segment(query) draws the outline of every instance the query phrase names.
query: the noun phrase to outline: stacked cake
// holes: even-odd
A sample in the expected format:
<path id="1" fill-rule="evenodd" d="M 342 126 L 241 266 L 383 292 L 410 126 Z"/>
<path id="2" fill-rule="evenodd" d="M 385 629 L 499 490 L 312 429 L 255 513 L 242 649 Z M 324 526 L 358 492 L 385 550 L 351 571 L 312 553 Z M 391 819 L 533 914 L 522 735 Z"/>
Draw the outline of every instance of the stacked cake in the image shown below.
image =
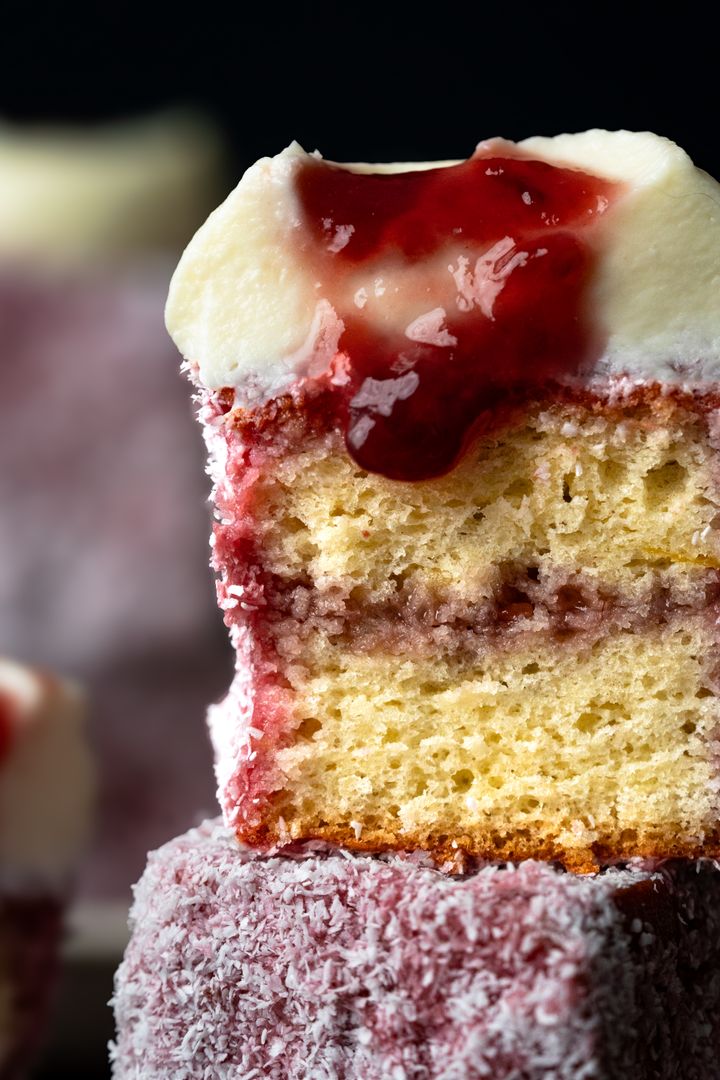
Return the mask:
<path id="1" fill-rule="evenodd" d="M 54 977 L 62 926 L 62 914 L 71 877 L 86 838 L 92 789 L 90 762 L 82 731 L 85 707 L 76 687 L 4 659 L 0 661 L 0 1078 L 14 1080 L 25 1075 L 25 1069 L 36 1051 Z"/>
<path id="2" fill-rule="evenodd" d="M 167 322 L 197 386 L 214 487 L 213 561 L 238 664 L 234 686 L 209 717 L 225 824 L 244 846 L 210 826 L 155 854 L 135 900 L 135 935 L 118 979 L 116 1075 L 206 1077 L 703 1077 L 718 1076 L 716 872 L 702 860 L 720 855 L 717 675 L 720 568 L 717 405 L 720 364 L 720 188 L 672 144 L 651 134 L 593 132 L 550 139 L 482 142 L 469 161 L 399 166 L 335 165 L 295 147 L 257 164 L 189 244 L 171 285 Z"/>

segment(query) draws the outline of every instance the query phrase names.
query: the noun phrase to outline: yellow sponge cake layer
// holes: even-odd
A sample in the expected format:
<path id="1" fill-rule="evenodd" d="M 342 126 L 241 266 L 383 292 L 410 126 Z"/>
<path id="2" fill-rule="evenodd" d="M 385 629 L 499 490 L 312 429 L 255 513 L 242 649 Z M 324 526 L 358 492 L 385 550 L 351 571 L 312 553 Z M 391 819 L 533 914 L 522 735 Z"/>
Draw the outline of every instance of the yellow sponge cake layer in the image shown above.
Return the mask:
<path id="1" fill-rule="evenodd" d="M 265 570 L 282 578 L 309 579 L 315 588 L 337 587 L 361 590 L 364 600 L 387 600 L 403 585 L 475 593 L 486 591 L 500 565 L 580 567 L 600 583 L 632 593 L 646 574 L 675 564 L 682 576 L 688 567 L 720 567 L 720 493 L 717 482 L 717 463 L 703 416 L 670 399 L 659 398 L 651 406 L 620 408 L 612 415 L 570 402 L 535 408 L 522 420 L 489 440 L 481 440 L 449 475 L 425 482 L 403 483 L 362 471 L 332 436 L 320 437 L 268 461 L 254 490 L 257 537 Z"/>
<path id="2" fill-rule="evenodd" d="M 513 413 L 492 439 L 480 439 L 448 476 L 407 484 L 365 472 L 355 464 L 313 401 L 230 415 L 215 449 L 217 521 L 214 544 L 221 602 L 238 651 L 238 674 L 231 696 L 210 716 L 226 817 L 246 840 L 263 844 L 315 836 L 357 847 L 423 848 L 445 858 L 463 852 L 489 858 L 547 857 L 581 870 L 615 858 L 720 853 L 716 625 L 720 610 L 720 504 L 711 398 L 646 391 L 616 400 L 561 393 Z"/>
<path id="3" fill-rule="evenodd" d="M 482 856 L 508 858 L 538 852 L 584 869 L 605 853 L 621 856 L 701 849 L 705 840 L 717 845 L 718 779 L 716 753 L 720 711 L 708 663 L 717 642 L 701 616 L 678 624 L 639 633 L 622 632 L 577 646 L 557 646 L 542 636 L 469 663 L 446 658 L 417 660 L 334 651 L 326 641 L 316 643 L 310 677 L 291 676 L 298 727 L 294 742 L 276 755 L 285 783 L 274 802 L 272 831 L 378 846 L 460 849 Z"/>

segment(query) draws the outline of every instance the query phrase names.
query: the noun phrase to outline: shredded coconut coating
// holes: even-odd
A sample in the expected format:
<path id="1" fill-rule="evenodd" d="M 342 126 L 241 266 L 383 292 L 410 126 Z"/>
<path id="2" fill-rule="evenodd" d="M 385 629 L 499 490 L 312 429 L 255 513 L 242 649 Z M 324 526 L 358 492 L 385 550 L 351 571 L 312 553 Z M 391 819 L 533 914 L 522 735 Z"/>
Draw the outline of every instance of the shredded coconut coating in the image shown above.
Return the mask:
<path id="1" fill-rule="evenodd" d="M 637 866 L 581 878 L 532 861 L 508 867 L 485 866 L 460 878 L 443 875 L 418 857 L 353 855 L 313 843 L 279 855 L 240 849 L 231 832 L 210 821 L 151 854 L 131 914 L 133 936 L 116 979 L 117 1043 L 111 1048 L 114 1080 L 236 1080 L 311 1080 L 473 1080 L 630 1080 L 709 1080 L 718 1076 L 720 981 L 718 977 L 720 874 L 710 863 Z"/>

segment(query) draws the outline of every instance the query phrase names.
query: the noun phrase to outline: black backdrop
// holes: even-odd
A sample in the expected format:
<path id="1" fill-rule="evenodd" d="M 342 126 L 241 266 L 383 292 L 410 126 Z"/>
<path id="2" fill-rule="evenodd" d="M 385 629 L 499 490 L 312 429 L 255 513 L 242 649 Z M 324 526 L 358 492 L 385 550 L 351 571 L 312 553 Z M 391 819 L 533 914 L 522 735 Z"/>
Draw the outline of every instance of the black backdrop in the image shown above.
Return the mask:
<path id="1" fill-rule="evenodd" d="M 0 115 L 28 120 L 67 119 L 84 121 L 145 111 L 149 107 L 178 102 L 203 103 L 225 123 L 239 169 L 260 155 L 275 152 L 293 138 L 336 159 L 374 160 L 447 157 L 468 154 L 479 139 L 498 134 L 512 138 L 599 126 L 657 130 L 683 144 L 701 166 L 720 174 L 717 128 L 718 76 L 714 4 L 673 5 L 666 16 L 660 4 L 610 4 L 436 3 L 431 7 L 356 0 L 353 4 L 279 6 L 256 0 L 253 4 L 129 5 L 117 1 L 87 15 L 78 4 L 2 5 Z"/>

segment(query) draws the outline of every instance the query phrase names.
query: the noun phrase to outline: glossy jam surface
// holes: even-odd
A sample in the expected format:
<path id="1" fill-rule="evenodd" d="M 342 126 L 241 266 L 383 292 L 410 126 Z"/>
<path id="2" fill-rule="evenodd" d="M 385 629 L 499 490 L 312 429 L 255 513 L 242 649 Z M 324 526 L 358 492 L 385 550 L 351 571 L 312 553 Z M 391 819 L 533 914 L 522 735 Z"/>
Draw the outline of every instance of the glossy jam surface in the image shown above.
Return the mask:
<path id="1" fill-rule="evenodd" d="M 398 479 L 420 480 L 448 472 L 476 431 L 497 427 L 505 404 L 546 382 L 581 372 L 602 347 L 602 329 L 594 326 L 587 304 L 587 288 L 597 251 L 592 228 L 609 207 L 620 186 L 588 174 L 482 148 L 473 158 L 457 166 L 396 174 L 358 174 L 318 160 L 304 165 L 295 178 L 301 216 L 298 241 L 317 278 L 318 297 L 330 302 L 344 325 L 332 377 L 338 421 L 344 426 L 348 450 L 361 467 Z"/>

